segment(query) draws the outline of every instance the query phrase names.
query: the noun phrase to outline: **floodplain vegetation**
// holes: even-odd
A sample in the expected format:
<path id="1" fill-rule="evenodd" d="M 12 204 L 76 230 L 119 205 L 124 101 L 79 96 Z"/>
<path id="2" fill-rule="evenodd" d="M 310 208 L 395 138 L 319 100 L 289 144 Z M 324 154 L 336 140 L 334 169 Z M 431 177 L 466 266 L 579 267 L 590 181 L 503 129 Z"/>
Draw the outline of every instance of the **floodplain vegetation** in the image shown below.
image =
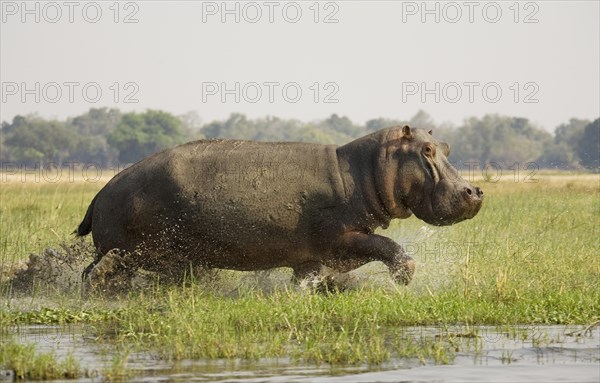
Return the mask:
<path id="1" fill-rule="evenodd" d="M 382 233 L 398 241 L 417 260 L 417 270 L 410 286 L 394 286 L 382 264 L 368 264 L 347 278 L 348 288 L 325 292 L 289 282 L 290 270 L 249 273 L 229 271 L 191 273 L 183 284 L 169 285 L 151 282 L 120 295 L 82 294 L 78 286 L 64 280 L 78 281 L 82 265 L 91 260 L 91 240 L 80 241 L 71 236 L 91 200 L 104 182 L 4 182 L 0 190 L 0 370 L 10 371 L 19 379 L 47 379 L 84 377 L 99 374 L 107 380 L 119 380 L 131 373 L 126 366 L 132 355 L 142 352 L 167 361 L 224 359 L 228 360 L 274 358 L 335 366 L 352 364 L 377 366 L 390 360 L 406 359 L 426 363 L 451 363 L 458 352 L 477 353 L 481 347 L 483 327 L 509 333 L 519 326 L 568 325 L 595 326 L 600 322 L 600 177 L 596 174 L 540 174 L 524 180 L 511 177 L 475 180 L 486 192 L 484 207 L 474 219 L 449 227 L 431 227 L 415 218 L 395 222 Z M 107 349 L 114 357 L 100 372 L 83 367 L 70 353 L 64 357 L 36 350 L 36 346 L 19 341 L 19 328 L 33 325 L 86 326 L 86 341 Z M 78 264 L 73 258 L 59 265 L 61 277 L 52 279 L 41 271 L 30 273 L 30 286 L 14 283 L 12 279 L 36 253 L 37 259 L 71 257 L 79 250 Z M 434 337 L 418 330 L 425 326 L 439 329 Z"/>

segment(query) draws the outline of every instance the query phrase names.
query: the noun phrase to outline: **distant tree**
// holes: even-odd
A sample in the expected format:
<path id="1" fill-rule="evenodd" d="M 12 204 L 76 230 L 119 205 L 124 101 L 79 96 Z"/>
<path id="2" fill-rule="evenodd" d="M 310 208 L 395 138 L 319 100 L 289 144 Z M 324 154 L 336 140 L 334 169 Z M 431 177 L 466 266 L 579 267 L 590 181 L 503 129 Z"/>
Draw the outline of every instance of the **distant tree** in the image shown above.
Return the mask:
<path id="1" fill-rule="evenodd" d="M 543 130 L 532 125 L 527 119 L 494 115 L 486 115 L 481 119 L 473 117 L 465 121 L 464 125 L 454 130 L 454 140 L 450 160 L 460 166 L 464 166 L 468 162 L 478 162 L 481 166 L 494 162 L 501 166 L 512 166 L 515 162 L 520 165 L 537 160 L 542 155 L 544 148 L 552 143 L 552 136 Z"/>
<path id="2" fill-rule="evenodd" d="M 98 108 L 91 108 L 88 112 L 69 120 L 68 123 L 80 134 L 88 136 L 107 136 L 114 131 L 120 122 L 123 114 L 118 109 Z"/>
<path id="3" fill-rule="evenodd" d="M 309 142 L 327 144 L 333 144 L 333 141 L 327 135 L 324 131 L 311 124 L 309 124 L 299 129 L 295 137 L 295 141 L 304 142 Z"/>
<path id="4" fill-rule="evenodd" d="M 577 152 L 581 161 L 582 166 L 586 168 L 598 172 L 600 168 L 600 118 L 599 118 L 589 124 L 585 127 L 577 148 Z"/>
<path id="5" fill-rule="evenodd" d="M 78 142 L 69 159 L 74 162 L 89 163 L 95 163 L 102 167 L 107 167 L 118 162 L 118 150 L 107 143 L 107 137 L 113 132 L 121 121 L 122 117 L 122 113 L 118 109 L 98 108 L 91 108 L 88 112 L 67 121 L 68 127 L 79 134 Z"/>
<path id="6" fill-rule="evenodd" d="M 107 168 L 118 163 L 119 153 L 117 149 L 109 144 L 106 137 L 98 135 L 94 136 L 88 136 L 80 135 L 78 138 L 77 143 L 71 152 L 68 161 L 86 164 L 94 163 L 103 168 Z"/>
<path id="7" fill-rule="evenodd" d="M 577 149 L 585 127 L 590 121 L 581 119 L 571 118 L 568 123 L 561 124 L 555 130 L 554 143 L 546 147 L 543 154 L 537 161 L 541 167 L 561 169 L 574 169 L 581 168 L 579 157 L 577 153 Z"/>
<path id="8" fill-rule="evenodd" d="M 327 144 L 342 144 L 347 142 L 351 139 L 346 139 L 345 136 L 342 136 L 333 132 L 324 130 L 318 127 L 314 124 L 309 123 L 304 126 L 297 131 L 295 136 L 294 141 Z"/>
<path id="9" fill-rule="evenodd" d="M 367 121 L 365 127 L 366 133 L 370 133 L 382 129 L 395 126 L 402 126 L 409 123 L 405 121 L 390 119 L 383 118 L 379 118 L 373 119 Z"/>
<path id="10" fill-rule="evenodd" d="M 250 121 L 247 118 L 244 114 L 236 113 L 232 113 L 226 121 L 214 121 L 203 127 L 202 132 L 207 138 L 221 138 L 244 139 L 252 139 L 256 134 L 256 126 Z"/>
<path id="11" fill-rule="evenodd" d="M 18 115 L 13 118 L 13 119 L 12 123 L 4 122 L 2 124 L 2 133 L 5 134 L 10 134 L 22 126 L 26 125 L 27 123 L 27 118 L 23 116 L 19 115 Z M 34 119 L 34 118 L 38 119 L 39 118 L 35 115 L 28 115 L 29 119 Z"/>
<path id="12" fill-rule="evenodd" d="M 555 142 L 558 144 L 564 143 L 570 147 L 574 149 L 579 145 L 579 142 L 585 128 L 591 121 L 586 119 L 581 119 L 571 118 L 568 123 L 562 124 L 555 128 Z"/>
<path id="13" fill-rule="evenodd" d="M 3 124 L 3 145 L 8 152 L 6 156 L 12 161 L 16 161 L 31 165 L 46 162 L 54 162 L 61 165 L 69 156 L 76 144 L 78 138 L 70 130 L 66 128 L 63 122 L 52 120 L 45 120 L 34 115 L 28 116 L 15 116 L 12 124 Z"/>
<path id="14" fill-rule="evenodd" d="M 546 145 L 542 154 L 535 162 L 542 168 L 548 168 L 565 170 L 566 169 L 573 169 L 580 168 L 580 165 L 575 160 L 576 155 L 570 146 L 565 142 L 555 143 L 557 142 L 551 142 Z"/>
<path id="15" fill-rule="evenodd" d="M 424 129 L 428 131 L 436 129 L 437 127 L 431 116 L 427 112 L 420 110 L 407 122 L 411 127 Z"/>
<path id="16" fill-rule="evenodd" d="M 31 165 L 41 162 L 94 162 L 104 167 L 121 162 L 135 162 L 155 152 L 189 140 L 201 138 L 229 138 L 268 141 L 295 141 L 331 144 L 344 144 L 362 135 L 388 127 L 408 124 L 416 128 L 432 130 L 435 140 L 448 142 L 452 149 L 449 160 L 456 165 L 465 167 L 468 161 L 478 162 L 480 167 L 493 161 L 508 168 L 516 163 L 523 167 L 526 162 L 536 162 L 542 167 L 567 168 L 585 167 L 598 170 L 599 133 L 598 120 L 592 122 L 574 118 L 556 128 L 554 137 L 522 118 L 491 114 L 478 118 L 469 118 L 457 128 L 447 124 L 437 125 L 426 111 L 420 110 L 408 120 L 377 118 L 369 120 L 364 125 L 353 123 L 348 117 L 334 114 L 323 120 L 307 122 L 270 116 L 253 120 L 240 113 L 233 113 L 227 119 L 204 124 L 195 111 L 177 117 L 165 112 L 152 110 L 142 113 L 122 113 L 117 109 L 93 108 L 83 114 L 63 121 L 47 120 L 35 115 L 15 116 L 11 122 L 2 122 L 0 133 L 0 161 L 18 161 Z"/>
<path id="17" fill-rule="evenodd" d="M 204 134 L 201 133 L 202 126 L 202 119 L 196 111 L 190 111 L 182 115 L 179 115 L 178 118 L 181 121 L 183 133 L 186 141 L 195 140 L 205 138 Z"/>
<path id="18" fill-rule="evenodd" d="M 5 137 L 6 135 L 5 131 L 10 125 L 7 121 L 3 121 L 0 127 L 0 163 L 9 162 L 11 158 L 10 155 L 10 147 L 5 146 Z"/>
<path id="19" fill-rule="evenodd" d="M 319 127 L 326 130 L 332 130 L 343 134 L 349 137 L 355 138 L 365 133 L 365 127 L 353 124 L 351 120 L 348 117 L 344 116 L 341 117 L 336 114 L 332 114 L 331 116 L 324 120 L 319 123 Z"/>
<path id="20" fill-rule="evenodd" d="M 183 130 L 181 126 L 181 121 L 171 114 L 166 112 L 154 110 L 149 110 L 141 114 L 135 113 L 127 113 L 123 115 L 121 121 L 114 131 L 108 137 L 108 142 L 119 151 L 119 161 L 127 163 L 138 161 L 147 156 L 166 148 L 171 147 L 184 142 Z"/>
<path id="21" fill-rule="evenodd" d="M 298 132 L 302 127 L 303 125 L 300 121 L 292 119 L 283 119 L 271 116 L 268 117 L 254 120 L 251 121 L 253 131 L 255 132 L 253 139 L 261 141 L 298 141 Z"/>

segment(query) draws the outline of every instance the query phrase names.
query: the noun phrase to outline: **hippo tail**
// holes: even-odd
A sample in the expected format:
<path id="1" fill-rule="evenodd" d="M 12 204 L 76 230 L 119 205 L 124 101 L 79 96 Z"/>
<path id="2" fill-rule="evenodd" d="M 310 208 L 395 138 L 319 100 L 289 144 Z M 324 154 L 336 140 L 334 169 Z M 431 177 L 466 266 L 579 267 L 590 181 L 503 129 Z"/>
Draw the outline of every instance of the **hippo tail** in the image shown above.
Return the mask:
<path id="1" fill-rule="evenodd" d="M 78 236 L 84 236 L 88 234 L 92 231 L 92 218 L 94 206 L 97 198 L 97 194 L 90 204 L 85 215 L 83 220 L 73 234 L 75 234 Z"/>

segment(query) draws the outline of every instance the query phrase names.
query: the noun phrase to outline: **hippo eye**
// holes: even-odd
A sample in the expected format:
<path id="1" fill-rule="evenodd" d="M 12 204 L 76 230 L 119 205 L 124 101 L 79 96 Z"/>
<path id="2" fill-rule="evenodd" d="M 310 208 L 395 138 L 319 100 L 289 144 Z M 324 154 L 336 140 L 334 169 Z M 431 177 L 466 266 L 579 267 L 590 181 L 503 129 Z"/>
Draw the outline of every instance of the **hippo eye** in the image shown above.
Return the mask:
<path id="1" fill-rule="evenodd" d="M 423 154 L 429 157 L 434 157 L 435 155 L 435 148 L 432 144 L 428 143 L 423 146 Z"/>

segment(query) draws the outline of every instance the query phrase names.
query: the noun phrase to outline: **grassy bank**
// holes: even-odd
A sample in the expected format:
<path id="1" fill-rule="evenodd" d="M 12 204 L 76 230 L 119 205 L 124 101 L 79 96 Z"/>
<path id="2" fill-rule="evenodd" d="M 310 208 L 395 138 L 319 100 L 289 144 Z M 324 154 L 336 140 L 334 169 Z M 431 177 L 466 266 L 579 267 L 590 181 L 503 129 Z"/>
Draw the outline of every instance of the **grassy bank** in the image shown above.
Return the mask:
<path id="1" fill-rule="evenodd" d="M 515 182 L 511 177 L 495 182 L 479 182 L 486 194 L 485 206 L 475 219 L 451 227 L 433 228 L 414 218 L 397 222 L 381 233 L 401 242 L 417 261 L 418 268 L 413 281 L 408 287 L 391 285 L 381 264 L 369 265 L 355 274 L 355 288 L 338 294 L 314 294 L 288 284 L 267 290 L 259 275 L 249 284 L 247 274 L 224 271 L 218 278 L 191 282 L 183 286 L 158 286 L 115 299 L 55 293 L 42 299 L 3 297 L 0 319 L 3 326 L 37 323 L 85 323 L 93 326 L 96 341 L 146 350 L 167 359 L 289 357 L 293 359 L 337 364 L 366 363 L 378 364 L 393 357 L 411 357 L 443 363 L 450 362 L 457 351 L 477 349 L 478 334 L 472 332 L 472 325 L 489 325 L 509 328 L 521 324 L 592 324 L 600 319 L 600 234 L 599 223 L 600 201 L 598 176 L 569 176 L 545 175 L 536 182 Z M 101 185 L 80 182 L 49 184 L 6 183 L 0 192 L 1 202 L 2 263 L 7 264 L 26 259 L 28 254 L 70 239 L 70 234 L 82 218 L 88 203 Z M 409 325 L 459 326 L 461 332 L 445 337 L 421 337 L 408 330 Z"/>

